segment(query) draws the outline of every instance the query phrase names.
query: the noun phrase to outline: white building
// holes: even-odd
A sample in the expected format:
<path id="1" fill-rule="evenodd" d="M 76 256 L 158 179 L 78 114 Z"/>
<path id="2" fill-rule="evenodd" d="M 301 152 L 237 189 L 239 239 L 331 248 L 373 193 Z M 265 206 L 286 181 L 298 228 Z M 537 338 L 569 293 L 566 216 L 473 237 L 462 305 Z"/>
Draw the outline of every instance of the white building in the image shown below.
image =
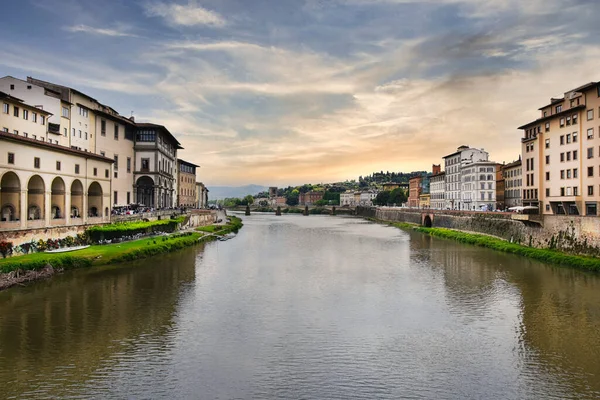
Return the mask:
<path id="1" fill-rule="evenodd" d="M 377 192 L 373 191 L 366 191 L 360 193 L 360 205 L 363 206 L 373 206 L 373 201 L 376 197 L 377 196 Z"/>
<path id="2" fill-rule="evenodd" d="M 445 176 L 445 172 L 441 172 L 431 176 L 430 181 L 430 207 L 433 209 L 446 209 L 445 194 L 446 185 Z"/>
<path id="3" fill-rule="evenodd" d="M 503 167 L 503 175 L 505 182 L 505 193 L 504 197 L 505 201 L 505 206 L 508 208 L 523 205 L 522 196 L 522 162 L 520 159 L 504 166 Z"/>
<path id="4" fill-rule="evenodd" d="M 354 202 L 354 192 L 348 191 L 347 191 L 340 194 L 340 206 L 349 206 L 351 207 L 355 205 Z"/>
<path id="5" fill-rule="evenodd" d="M 482 161 L 488 161 L 489 154 L 482 149 L 476 149 L 463 145 L 458 148 L 457 151 L 444 157 L 445 171 L 445 180 L 446 184 L 445 193 L 445 206 L 449 209 L 463 209 L 461 190 L 462 188 L 462 167 L 467 164 Z"/>
<path id="6" fill-rule="evenodd" d="M 495 210 L 496 206 L 496 173 L 497 163 L 488 161 L 478 161 L 470 163 L 465 163 L 461 168 L 461 201 L 459 206 L 461 210 L 480 211 L 480 210 L 489 211 Z"/>

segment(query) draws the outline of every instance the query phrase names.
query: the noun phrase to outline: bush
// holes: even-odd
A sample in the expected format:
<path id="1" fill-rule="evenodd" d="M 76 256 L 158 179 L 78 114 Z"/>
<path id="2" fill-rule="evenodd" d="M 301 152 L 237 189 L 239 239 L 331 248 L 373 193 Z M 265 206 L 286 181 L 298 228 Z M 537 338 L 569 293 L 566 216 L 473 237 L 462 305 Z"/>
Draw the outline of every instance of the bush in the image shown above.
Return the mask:
<path id="1" fill-rule="evenodd" d="M 165 233 L 170 233 L 175 231 L 178 227 L 184 221 L 185 217 L 181 217 L 174 219 L 153 221 L 147 222 L 141 221 L 117 223 L 91 227 L 86 230 L 86 233 L 92 243 L 98 243 L 104 240 L 110 240 L 119 239 L 125 236 L 130 236 L 140 234 Z"/>
<path id="2" fill-rule="evenodd" d="M 6 258 L 8 256 L 12 255 L 13 249 L 13 247 L 12 242 L 8 242 L 3 240 L 1 241 L 0 242 L 0 254 L 2 254 L 3 258 Z"/>

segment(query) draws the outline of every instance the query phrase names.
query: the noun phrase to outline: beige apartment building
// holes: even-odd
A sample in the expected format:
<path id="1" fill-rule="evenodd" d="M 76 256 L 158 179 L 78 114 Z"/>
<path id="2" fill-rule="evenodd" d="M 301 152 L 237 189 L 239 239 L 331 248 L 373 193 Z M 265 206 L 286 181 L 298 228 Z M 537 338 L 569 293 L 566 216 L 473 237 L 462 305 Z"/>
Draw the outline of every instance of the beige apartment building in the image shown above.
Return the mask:
<path id="1" fill-rule="evenodd" d="M 0 126 L 4 127 L 0 135 L 0 230 L 27 229 L 74 225 L 91 224 L 110 221 L 111 208 L 110 201 L 110 178 L 104 177 L 111 172 L 112 160 L 92 153 L 71 149 L 46 140 L 48 113 L 4 93 L 0 93 L 0 99 L 3 108 L 0 114 Z M 34 112 L 38 117 L 33 118 Z"/>
<path id="2" fill-rule="evenodd" d="M 522 159 L 524 163 L 523 206 L 538 206 L 541 213 L 548 214 L 586 215 L 593 216 L 598 215 L 598 202 L 600 198 L 600 141 L 598 136 L 600 127 L 600 85 L 596 81 L 566 92 L 562 98 L 552 98 L 548 104 L 540 108 L 540 118 L 519 127 L 524 133 L 522 140 Z"/>
<path id="3" fill-rule="evenodd" d="M 504 198 L 505 207 L 508 208 L 522 206 L 522 163 L 520 159 L 502 167 L 502 172 L 505 183 Z"/>
<path id="4" fill-rule="evenodd" d="M 178 188 L 177 205 L 181 207 L 196 207 L 197 204 L 196 199 L 196 169 L 198 166 L 192 163 L 179 159 L 177 161 L 177 176 Z"/>

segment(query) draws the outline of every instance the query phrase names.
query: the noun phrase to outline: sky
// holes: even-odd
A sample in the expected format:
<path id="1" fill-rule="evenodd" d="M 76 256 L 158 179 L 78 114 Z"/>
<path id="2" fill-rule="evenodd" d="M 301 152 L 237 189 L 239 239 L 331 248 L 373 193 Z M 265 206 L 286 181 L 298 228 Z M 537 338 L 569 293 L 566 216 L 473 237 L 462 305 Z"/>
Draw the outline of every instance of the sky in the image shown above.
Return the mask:
<path id="1" fill-rule="evenodd" d="M 431 165 L 463 144 L 489 151 L 491 160 L 509 162 L 519 158 L 521 133 L 516 127 L 540 117 L 538 108 L 575 87 L 600 79 L 600 23 L 600 0 L 216 0 L 165 1 L 127 0 L 23 0 L 4 4 L 0 16 L 0 76 L 35 77 L 75 88 L 118 110 L 122 115 L 165 125 L 185 147 L 178 156 L 201 166 L 197 178 L 209 186 L 253 184 L 282 186 L 356 179 L 373 171 L 431 170 Z"/>

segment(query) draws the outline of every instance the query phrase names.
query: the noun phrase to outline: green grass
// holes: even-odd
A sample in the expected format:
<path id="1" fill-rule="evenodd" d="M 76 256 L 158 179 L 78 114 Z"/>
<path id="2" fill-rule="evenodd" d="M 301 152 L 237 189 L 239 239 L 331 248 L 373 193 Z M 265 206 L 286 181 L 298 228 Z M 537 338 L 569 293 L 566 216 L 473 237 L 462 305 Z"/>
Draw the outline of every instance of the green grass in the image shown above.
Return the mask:
<path id="1" fill-rule="evenodd" d="M 93 242 L 97 242 L 100 240 L 119 238 L 126 235 L 131 235 L 139 233 L 166 232 L 172 232 L 176 230 L 179 224 L 183 223 L 185 218 L 184 216 L 173 219 L 169 219 L 153 221 L 136 221 L 116 223 L 91 227 L 86 230 L 86 233 Z"/>
<path id="2" fill-rule="evenodd" d="M 449 229 L 441 228 L 429 228 L 423 227 L 413 224 L 400 222 L 398 223 L 384 222 L 389 225 L 406 230 L 412 230 L 440 238 L 456 240 L 462 243 L 488 248 L 494 250 L 526 257 L 547 263 L 563 266 L 594 271 L 600 271 L 600 258 L 591 257 L 567 254 L 556 250 L 534 248 L 510 242 L 490 236 L 479 234 L 467 233 Z M 382 222 L 384 221 L 378 221 L 370 219 L 377 222 Z"/>
<path id="3" fill-rule="evenodd" d="M 232 232 L 237 232 L 243 225 L 242 221 L 239 217 L 232 216 L 227 218 L 230 220 L 224 225 L 212 225 L 200 227 L 196 228 L 196 231 L 211 233 L 217 235 L 225 235 Z"/>

